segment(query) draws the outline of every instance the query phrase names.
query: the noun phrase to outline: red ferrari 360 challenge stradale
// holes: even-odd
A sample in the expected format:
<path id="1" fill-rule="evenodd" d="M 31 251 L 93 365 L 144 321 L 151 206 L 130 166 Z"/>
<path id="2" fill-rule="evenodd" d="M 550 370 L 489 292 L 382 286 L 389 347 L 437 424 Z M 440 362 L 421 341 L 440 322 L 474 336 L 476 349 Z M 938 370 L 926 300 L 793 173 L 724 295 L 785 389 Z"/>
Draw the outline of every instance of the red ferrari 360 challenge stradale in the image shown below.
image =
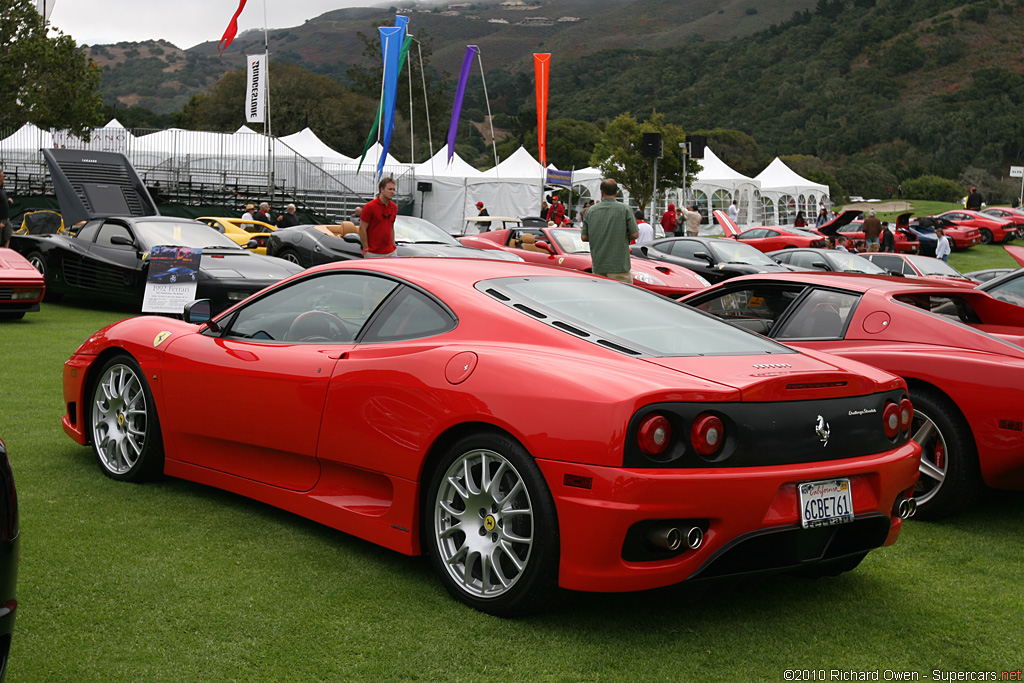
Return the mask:
<path id="1" fill-rule="evenodd" d="M 913 512 L 920 448 L 910 438 L 913 413 L 904 381 L 882 370 L 813 351 L 795 351 L 642 289 L 574 271 L 501 261 L 408 258 L 331 264 L 306 270 L 210 319 L 206 302 L 191 303 L 182 320 L 137 316 L 94 333 L 69 359 L 64 368 L 65 431 L 79 443 L 91 445 L 103 473 L 118 480 L 139 481 L 165 473 L 252 497 L 408 555 L 427 553 L 449 593 L 469 605 L 492 614 L 511 615 L 542 608 L 557 587 L 587 591 L 631 591 L 696 580 L 798 568 L 805 573 L 833 574 L 853 568 L 871 549 L 896 542 L 904 518 Z M 252 420 L 253 405 L 274 407 L 266 419 Z M 203 409 L 217 406 L 217 420 Z"/>

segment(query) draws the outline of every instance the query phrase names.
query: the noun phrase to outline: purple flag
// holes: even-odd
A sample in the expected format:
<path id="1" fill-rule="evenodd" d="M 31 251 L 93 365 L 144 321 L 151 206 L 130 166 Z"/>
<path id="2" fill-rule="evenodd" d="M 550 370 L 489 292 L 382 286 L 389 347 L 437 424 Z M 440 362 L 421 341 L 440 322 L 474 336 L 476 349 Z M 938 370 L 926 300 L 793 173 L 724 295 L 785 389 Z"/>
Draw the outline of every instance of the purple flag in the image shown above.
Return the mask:
<path id="1" fill-rule="evenodd" d="M 474 45 L 469 45 L 466 49 L 458 83 L 455 97 L 447 140 L 448 150 L 448 163 L 450 164 L 454 154 L 454 149 L 464 95 L 471 65 L 478 48 Z"/>

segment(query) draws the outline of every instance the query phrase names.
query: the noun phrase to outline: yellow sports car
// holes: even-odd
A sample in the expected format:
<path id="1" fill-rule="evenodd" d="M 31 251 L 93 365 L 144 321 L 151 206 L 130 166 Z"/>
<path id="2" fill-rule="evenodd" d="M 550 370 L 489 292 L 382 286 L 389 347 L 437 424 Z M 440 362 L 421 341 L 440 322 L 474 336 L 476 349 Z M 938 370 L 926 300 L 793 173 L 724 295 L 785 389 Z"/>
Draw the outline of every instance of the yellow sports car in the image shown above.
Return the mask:
<path id="1" fill-rule="evenodd" d="M 250 241 L 255 241 L 256 245 L 253 250 L 261 254 L 266 254 L 266 244 L 269 236 L 277 227 L 264 222 L 253 220 L 244 220 L 240 218 L 216 217 L 201 217 L 195 219 L 206 224 L 220 232 L 244 248 L 249 248 Z"/>

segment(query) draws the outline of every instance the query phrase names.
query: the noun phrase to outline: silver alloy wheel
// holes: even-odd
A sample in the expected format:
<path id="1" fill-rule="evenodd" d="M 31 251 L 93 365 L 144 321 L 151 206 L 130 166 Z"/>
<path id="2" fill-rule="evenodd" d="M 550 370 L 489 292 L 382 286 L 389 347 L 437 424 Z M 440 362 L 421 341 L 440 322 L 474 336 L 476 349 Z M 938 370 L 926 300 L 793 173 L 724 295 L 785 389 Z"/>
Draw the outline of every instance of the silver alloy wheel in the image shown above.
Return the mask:
<path id="1" fill-rule="evenodd" d="M 91 414 L 92 436 L 95 449 L 104 468 L 115 474 L 125 474 L 131 471 L 141 456 L 148 433 L 149 421 L 145 393 L 140 379 L 131 367 L 119 363 L 108 368 L 95 388 Z"/>
<path id="2" fill-rule="evenodd" d="M 297 253 L 291 250 L 287 250 L 279 256 L 283 259 L 287 261 L 301 266 L 301 264 Z"/>
<path id="3" fill-rule="evenodd" d="M 45 263 L 41 254 L 35 252 L 28 256 L 27 260 L 39 273 L 45 276 L 46 272 L 45 267 Z"/>
<path id="4" fill-rule="evenodd" d="M 442 563 L 453 581 L 469 595 L 482 598 L 495 598 L 508 592 L 523 575 L 529 562 L 534 542 L 534 511 L 526 484 L 520 474 L 509 460 L 493 450 L 473 449 L 456 458 L 445 474 L 437 490 L 434 509 L 433 531 Z"/>
<path id="5" fill-rule="evenodd" d="M 912 439 L 921 446 L 922 451 L 919 469 L 920 477 L 915 489 L 914 497 L 919 505 L 927 503 L 939 491 L 945 480 L 948 470 L 948 451 L 945 439 L 937 424 L 925 414 L 915 407 Z"/>

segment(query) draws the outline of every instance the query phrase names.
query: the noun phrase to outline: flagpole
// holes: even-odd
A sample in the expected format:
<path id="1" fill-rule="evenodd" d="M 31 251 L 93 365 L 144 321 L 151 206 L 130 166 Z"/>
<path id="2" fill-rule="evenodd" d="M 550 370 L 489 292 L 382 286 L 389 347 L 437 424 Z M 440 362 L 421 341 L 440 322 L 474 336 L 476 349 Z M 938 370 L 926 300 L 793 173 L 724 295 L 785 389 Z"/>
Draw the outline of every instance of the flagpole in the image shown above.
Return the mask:
<path id="1" fill-rule="evenodd" d="M 271 122 L 270 76 L 268 24 L 266 10 L 266 0 L 263 1 L 264 18 L 265 48 L 265 59 L 267 67 L 265 97 L 265 115 L 266 119 L 265 128 L 265 134 L 267 138 L 267 157 L 268 169 L 267 173 L 268 181 L 268 201 L 273 203 L 275 195 L 273 145 Z"/>
<path id="2" fill-rule="evenodd" d="M 485 99 L 485 101 L 492 139 L 492 148 L 496 167 L 499 164 L 496 149 L 496 142 L 494 132 L 493 120 L 489 103 L 489 97 L 487 91 L 486 81 L 482 61 L 481 52 L 478 47 L 476 54 L 481 73 L 481 76 Z"/>

